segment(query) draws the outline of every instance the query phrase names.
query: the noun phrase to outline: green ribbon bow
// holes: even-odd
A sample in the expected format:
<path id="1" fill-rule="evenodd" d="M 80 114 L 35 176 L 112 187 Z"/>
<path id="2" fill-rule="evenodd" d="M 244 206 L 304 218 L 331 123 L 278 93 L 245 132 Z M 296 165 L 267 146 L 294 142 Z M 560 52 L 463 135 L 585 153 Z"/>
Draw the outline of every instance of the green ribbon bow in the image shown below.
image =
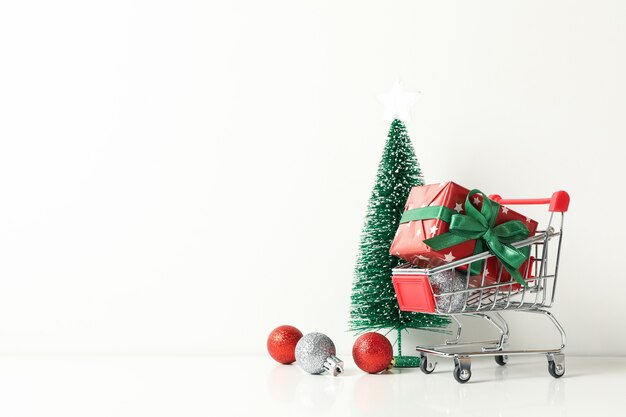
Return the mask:
<path id="1" fill-rule="evenodd" d="M 400 224 L 414 220 L 439 219 L 449 223 L 449 232 L 424 240 L 427 245 L 437 251 L 471 240 L 476 240 L 475 254 L 488 250 L 500 260 L 504 267 L 519 284 L 528 286 L 518 270 L 528 257 L 530 248 L 528 246 L 517 249 L 510 244 L 528 238 L 529 231 L 525 224 L 517 219 L 494 226 L 501 205 L 490 199 L 480 191 L 474 188 L 467 196 L 465 203 L 466 216 L 444 206 L 432 206 L 408 210 L 403 215 Z M 480 211 L 471 204 L 470 198 L 478 193 L 483 199 L 482 207 Z M 483 261 L 476 261 L 469 266 L 472 274 L 479 274 L 483 266 Z"/>

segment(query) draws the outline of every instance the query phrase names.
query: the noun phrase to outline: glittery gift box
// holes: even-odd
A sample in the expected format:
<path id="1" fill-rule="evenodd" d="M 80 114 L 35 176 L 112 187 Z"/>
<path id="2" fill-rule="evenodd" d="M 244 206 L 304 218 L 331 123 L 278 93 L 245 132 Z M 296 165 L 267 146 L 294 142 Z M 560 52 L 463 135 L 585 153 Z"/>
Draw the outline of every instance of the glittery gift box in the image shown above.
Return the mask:
<path id="1" fill-rule="evenodd" d="M 390 249 L 391 254 L 415 265 L 425 268 L 434 267 L 473 255 L 477 240 L 470 240 L 439 251 L 434 250 L 423 241 L 448 232 L 449 226 L 447 222 L 441 219 L 427 219 L 410 221 L 399 225 L 393 242 Z M 444 206 L 455 211 L 460 214 L 465 214 L 465 205 L 469 190 L 453 182 L 442 183 L 415 187 L 411 190 L 405 207 L 405 211 L 417 208 L 432 206 Z M 529 236 L 534 235 L 538 226 L 537 222 L 505 206 L 501 206 L 495 221 L 495 226 L 513 220 L 521 220 L 529 230 Z M 487 260 L 487 270 L 485 284 L 494 283 L 498 278 L 501 264 L 494 256 Z M 473 206 L 480 209 L 482 204 L 482 196 L 474 195 L 470 201 Z M 504 268 L 499 282 L 508 282 L 511 276 Z M 528 268 L 526 262 L 519 269 L 522 276 Z"/>

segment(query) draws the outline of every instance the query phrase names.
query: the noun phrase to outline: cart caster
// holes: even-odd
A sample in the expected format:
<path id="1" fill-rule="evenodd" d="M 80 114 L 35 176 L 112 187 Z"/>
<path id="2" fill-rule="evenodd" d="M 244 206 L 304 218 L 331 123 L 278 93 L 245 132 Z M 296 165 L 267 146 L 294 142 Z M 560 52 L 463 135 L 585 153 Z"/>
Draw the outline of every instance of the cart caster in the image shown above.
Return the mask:
<path id="1" fill-rule="evenodd" d="M 471 363 L 469 358 L 455 358 L 454 361 L 455 365 L 453 373 L 454 377 L 458 383 L 465 383 L 469 381 L 471 377 Z"/>
<path id="2" fill-rule="evenodd" d="M 548 370 L 551 376 L 555 378 L 559 378 L 563 376 L 565 372 L 564 361 L 564 354 L 548 354 Z"/>
<path id="3" fill-rule="evenodd" d="M 498 365 L 503 366 L 507 364 L 508 360 L 508 355 L 497 355 L 493 358 L 495 358 L 495 361 Z"/>
<path id="4" fill-rule="evenodd" d="M 420 368 L 424 374 L 429 374 L 433 372 L 435 368 L 436 362 L 434 363 L 430 362 L 425 355 L 421 355 L 420 358 Z"/>
<path id="5" fill-rule="evenodd" d="M 564 368 L 563 364 L 557 364 L 553 361 L 549 361 L 548 364 L 548 370 L 551 376 L 555 378 L 559 378 L 563 376 L 565 372 L 565 368 Z"/>
<path id="6" fill-rule="evenodd" d="M 467 369 L 463 369 L 459 366 L 455 366 L 454 373 L 454 377 L 458 383 L 465 383 L 469 381 L 471 377 L 471 371 Z"/>

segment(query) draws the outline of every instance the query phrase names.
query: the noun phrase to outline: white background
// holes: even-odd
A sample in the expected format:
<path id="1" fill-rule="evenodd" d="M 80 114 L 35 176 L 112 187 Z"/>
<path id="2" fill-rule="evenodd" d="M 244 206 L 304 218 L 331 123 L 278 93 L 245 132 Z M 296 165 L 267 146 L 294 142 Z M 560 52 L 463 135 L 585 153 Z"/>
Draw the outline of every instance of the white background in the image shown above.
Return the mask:
<path id="1" fill-rule="evenodd" d="M 568 353 L 620 355 L 626 353 L 623 251 L 624 227 L 616 224 L 626 205 L 623 189 L 623 141 L 626 135 L 626 3 L 619 1 L 525 1 L 441 2 L 411 1 L 242 1 L 214 3 L 202 1 L 2 2 L 0 13 L 0 353 L 158 353 L 263 354 L 268 332 L 278 324 L 294 324 L 304 331 L 323 331 L 334 339 L 341 353 L 350 351 L 354 337 L 346 331 L 353 266 L 364 213 L 388 129 L 375 96 L 388 90 L 398 76 L 406 90 L 421 91 L 408 128 L 427 182 L 450 181 L 511 197 L 542 197 L 564 188 L 573 196 L 564 241 L 561 277 L 555 310 L 569 334 Z M 528 325 L 522 332 L 529 340 L 537 335 Z"/>

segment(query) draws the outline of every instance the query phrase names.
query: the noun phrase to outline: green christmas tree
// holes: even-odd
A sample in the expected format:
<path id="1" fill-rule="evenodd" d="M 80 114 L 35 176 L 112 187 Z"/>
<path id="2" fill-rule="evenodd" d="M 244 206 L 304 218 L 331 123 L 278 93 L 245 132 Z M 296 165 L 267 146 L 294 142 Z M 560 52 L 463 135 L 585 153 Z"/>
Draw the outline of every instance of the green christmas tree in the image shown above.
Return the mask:
<path id="1" fill-rule="evenodd" d="M 441 316 L 400 311 L 392 283 L 392 269 L 400 264 L 401 260 L 389 254 L 389 249 L 393 240 L 410 191 L 413 186 L 424 185 L 421 170 L 415 156 L 413 146 L 402 121 L 396 118 L 391 125 L 388 137 L 378 169 L 376 180 L 369 202 L 364 226 L 361 237 L 360 248 L 355 269 L 351 300 L 350 329 L 358 333 L 387 329 L 397 331 L 398 351 L 396 366 L 419 366 L 419 358 L 414 356 L 402 356 L 401 332 L 406 329 L 428 329 L 445 327 L 449 321 Z"/>

